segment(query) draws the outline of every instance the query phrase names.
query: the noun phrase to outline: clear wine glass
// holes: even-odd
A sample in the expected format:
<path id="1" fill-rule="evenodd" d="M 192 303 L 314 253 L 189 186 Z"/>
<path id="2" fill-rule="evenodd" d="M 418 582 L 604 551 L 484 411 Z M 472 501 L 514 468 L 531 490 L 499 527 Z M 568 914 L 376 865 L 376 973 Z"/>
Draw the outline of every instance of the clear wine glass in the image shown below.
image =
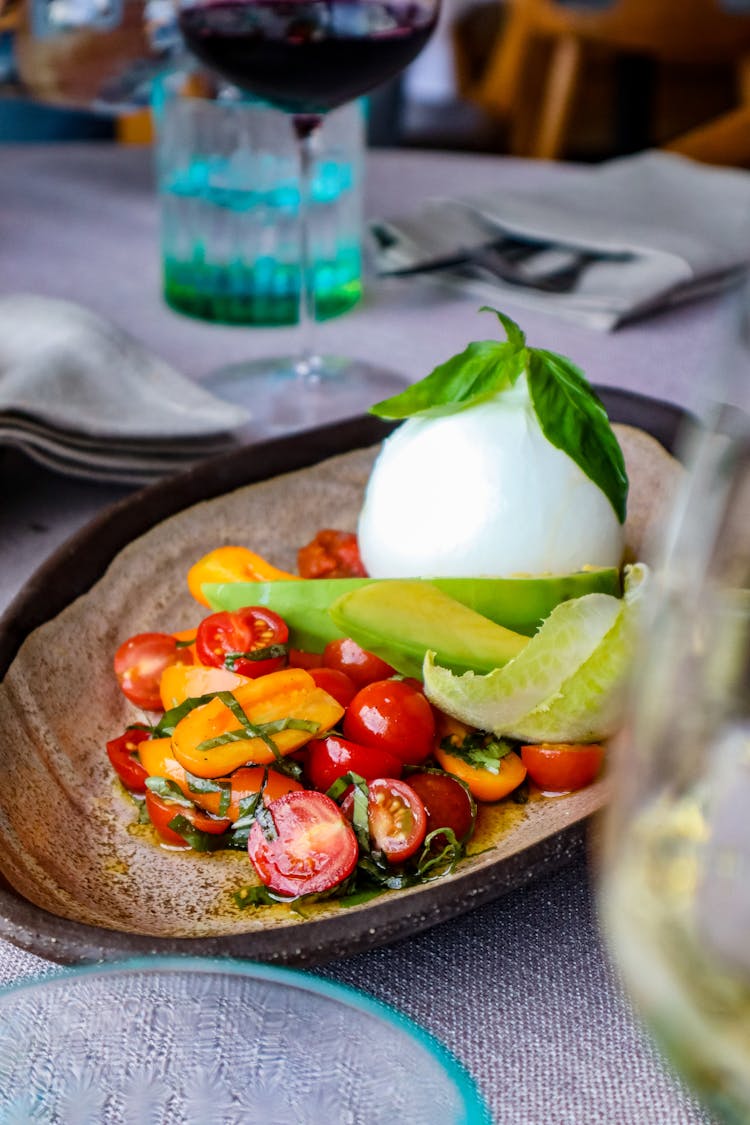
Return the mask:
<path id="1" fill-rule="evenodd" d="M 688 473 L 663 540 L 634 681 L 628 722 L 616 746 L 613 798 L 607 819 L 601 889 L 602 920 L 626 983 L 653 1034 L 671 1060 L 719 1119 L 732 1125 L 750 1122 L 750 416 L 740 408 L 716 405 L 708 423 L 689 439 Z M 750 368 L 746 352 L 734 357 L 736 403 L 746 402 Z"/>
<path id="2" fill-rule="evenodd" d="M 316 143 L 324 114 L 365 93 L 399 73 L 422 50 L 437 22 L 439 0 L 179 0 L 179 25 L 186 44 L 196 57 L 242 90 L 288 112 L 298 143 L 300 175 L 300 333 L 304 342 L 297 356 L 256 361 L 234 366 L 209 376 L 208 385 L 219 394 L 251 407 L 254 429 L 287 430 L 353 413 L 403 387 L 403 379 L 366 361 L 320 355 L 315 343 L 315 281 L 309 246 L 308 206 Z"/>

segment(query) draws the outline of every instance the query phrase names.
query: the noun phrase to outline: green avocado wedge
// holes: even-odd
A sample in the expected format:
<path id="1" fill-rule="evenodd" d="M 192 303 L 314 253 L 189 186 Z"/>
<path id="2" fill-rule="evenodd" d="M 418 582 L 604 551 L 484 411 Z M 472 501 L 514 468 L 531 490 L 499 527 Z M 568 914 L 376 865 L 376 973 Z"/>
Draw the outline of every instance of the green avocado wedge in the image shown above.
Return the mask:
<path id="1" fill-rule="evenodd" d="M 530 643 L 529 638 L 501 626 L 455 600 L 435 585 L 421 580 L 389 580 L 362 586 L 343 595 L 331 606 L 330 615 L 345 635 L 353 638 L 359 645 L 380 657 L 404 675 L 420 678 L 426 652 L 433 651 L 440 665 L 455 672 L 487 672 L 506 664 L 515 657 Z"/>
<path id="2" fill-rule="evenodd" d="M 433 578 L 430 583 L 458 602 L 510 630 L 528 636 L 533 635 L 555 606 L 565 601 L 591 593 L 604 593 L 619 597 L 621 593 L 620 572 L 615 568 L 593 568 L 566 575 L 521 576 L 510 578 Z M 255 583 L 241 582 L 203 585 L 203 592 L 213 609 L 233 611 L 248 605 L 264 605 L 278 613 L 288 623 L 292 646 L 319 653 L 329 641 L 345 635 L 334 623 L 328 611 L 333 603 L 345 594 L 373 583 L 380 585 L 396 580 L 378 580 L 366 578 L 345 578 Z"/>

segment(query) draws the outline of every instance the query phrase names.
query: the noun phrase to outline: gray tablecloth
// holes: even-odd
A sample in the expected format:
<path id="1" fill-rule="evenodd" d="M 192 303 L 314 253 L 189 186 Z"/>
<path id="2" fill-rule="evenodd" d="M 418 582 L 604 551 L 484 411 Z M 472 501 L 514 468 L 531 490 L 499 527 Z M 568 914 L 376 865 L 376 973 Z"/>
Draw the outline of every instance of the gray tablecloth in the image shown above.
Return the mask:
<path id="1" fill-rule="evenodd" d="M 664 1067 L 633 1019 L 601 949 L 587 867 L 582 859 L 557 874 L 406 942 L 332 963 L 319 972 L 369 992 L 405 1011 L 434 1033 L 467 1065 L 503 1125 L 637 1125 L 709 1122 Z M 232 330 L 192 322 L 170 313 L 160 302 L 156 212 L 148 152 L 93 146 L 0 149 L 0 292 L 26 291 L 73 298 L 121 323 L 185 373 L 197 378 L 220 363 L 292 350 L 294 333 L 284 330 Z M 538 314 L 518 313 L 533 345 L 552 347 L 575 358 L 596 382 L 630 388 L 692 406 L 725 327 L 725 305 L 715 299 L 675 311 L 606 336 Z M 371 287 L 361 308 L 325 326 L 327 350 L 369 355 L 416 378 L 487 329 L 476 318 L 473 302 L 432 287 L 395 282 Z M 125 490 L 58 478 L 9 451 L 0 461 L 0 606 L 5 606 L 38 563 L 71 532 Z M 543 182 L 545 166 L 508 160 L 431 154 L 377 153 L 369 160 L 368 214 L 390 213 L 433 193 Z M 0 941 L 0 985 L 55 968 Z"/>

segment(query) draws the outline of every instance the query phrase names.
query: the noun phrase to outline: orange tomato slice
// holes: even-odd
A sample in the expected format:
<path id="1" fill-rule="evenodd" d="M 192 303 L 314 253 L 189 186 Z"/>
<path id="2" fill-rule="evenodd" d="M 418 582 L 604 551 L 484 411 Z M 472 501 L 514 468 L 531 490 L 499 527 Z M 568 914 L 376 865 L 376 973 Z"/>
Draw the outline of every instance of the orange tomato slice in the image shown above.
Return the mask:
<path id="1" fill-rule="evenodd" d="M 288 580 L 299 580 L 297 576 L 274 567 L 259 555 L 242 546 L 225 546 L 213 550 L 196 562 L 190 569 L 187 576 L 188 587 L 193 597 L 202 605 L 210 606 L 201 589 L 204 583 L 261 582 Z"/>
<path id="2" fill-rule="evenodd" d="M 164 710 L 168 710 L 179 705 L 187 699 L 218 691 L 232 690 L 248 682 L 248 678 L 228 669 L 195 665 L 172 665 L 166 669 L 160 680 L 159 691 Z"/>
<path id="3" fill-rule="evenodd" d="M 271 735 L 280 755 L 290 754 L 313 738 L 319 737 L 333 726 L 343 716 L 344 708 L 322 689 L 317 687 L 310 674 L 302 669 L 287 668 L 252 680 L 233 690 L 232 694 L 251 723 L 257 725 L 288 719 L 306 720 L 317 725 L 314 731 L 286 729 Z M 172 736 L 172 753 L 179 763 L 196 776 L 207 778 L 222 777 L 247 764 L 265 765 L 274 763 L 275 754 L 261 737 L 250 737 L 227 742 L 209 749 L 201 748 L 202 744 L 240 729 L 240 723 L 230 709 L 219 699 L 214 699 L 190 712 L 177 725 Z"/>

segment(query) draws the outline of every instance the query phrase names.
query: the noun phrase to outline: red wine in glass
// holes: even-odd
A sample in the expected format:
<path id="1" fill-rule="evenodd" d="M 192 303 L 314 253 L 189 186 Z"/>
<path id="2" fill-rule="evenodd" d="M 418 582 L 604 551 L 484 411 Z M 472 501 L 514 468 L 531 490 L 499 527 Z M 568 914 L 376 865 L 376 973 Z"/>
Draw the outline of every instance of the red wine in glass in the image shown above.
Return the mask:
<path id="1" fill-rule="evenodd" d="M 400 72 L 422 50 L 434 27 L 438 9 L 433 5 L 387 3 L 374 0 L 232 0 L 184 8 L 180 14 L 180 28 L 190 50 L 235 85 L 295 115 L 318 116 L 364 94 Z"/>
<path id="2" fill-rule="evenodd" d="M 308 212 L 316 136 L 324 114 L 366 93 L 401 72 L 424 47 L 437 22 L 440 0 L 178 0 L 180 29 L 190 52 L 238 88 L 290 113 L 297 138 L 300 158 L 300 328 L 306 341 L 301 356 L 239 365 L 221 370 L 208 382 L 221 396 L 250 407 L 254 420 L 253 437 L 298 429 L 357 414 L 380 399 L 403 389 L 405 379 L 366 361 L 318 355 L 309 340 L 315 317 L 315 269 L 310 265 Z"/>

